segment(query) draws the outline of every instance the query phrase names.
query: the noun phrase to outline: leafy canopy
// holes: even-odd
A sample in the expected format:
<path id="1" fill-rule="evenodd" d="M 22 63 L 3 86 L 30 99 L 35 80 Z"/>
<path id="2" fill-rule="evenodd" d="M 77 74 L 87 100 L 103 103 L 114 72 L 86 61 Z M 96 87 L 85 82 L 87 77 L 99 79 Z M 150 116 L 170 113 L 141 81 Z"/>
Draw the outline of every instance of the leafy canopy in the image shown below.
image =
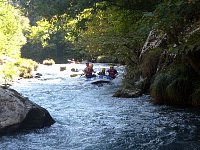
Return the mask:
<path id="1" fill-rule="evenodd" d="M 22 14 L 19 10 L 10 5 L 6 2 L 1 1 L 0 4 L 0 55 L 5 54 L 8 56 L 13 58 L 21 56 L 20 55 L 20 50 L 23 44 L 24 45 L 26 43 L 26 39 L 24 35 L 24 34 L 29 28 L 29 20 L 25 17 Z"/>

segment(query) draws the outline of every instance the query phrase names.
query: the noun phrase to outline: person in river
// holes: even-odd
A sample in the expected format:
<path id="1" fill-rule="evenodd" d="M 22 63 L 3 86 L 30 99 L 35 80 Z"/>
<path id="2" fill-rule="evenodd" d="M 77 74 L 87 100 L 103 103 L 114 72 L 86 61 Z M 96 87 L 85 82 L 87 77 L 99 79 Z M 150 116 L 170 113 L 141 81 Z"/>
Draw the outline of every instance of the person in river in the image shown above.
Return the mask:
<path id="1" fill-rule="evenodd" d="M 109 76 L 111 79 L 115 79 L 118 74 L 117 70 L 115 69 L 113 65 L 110 66 L 110 69 L 107 70 L 108 74 L 109 72 Z"/>
<path id="2" fill-rule="evenodd" d="M 102 71 L 98 73 L 98 75 L 105 76 L 106 76 L 106 72 L 104 71 L 107 69 L 103 68 L 102 67 Z"/>
<path id="3" fill-rule="evenodd" d="M 83 71 L 85 75 L 88 74 L 89 70 L 89 62 L 86 62 L 86 67 Z"/>
<path id="4" fill-rule="evenodd" d="M 91 78 L 96 76 L 96 75 L 92 73 L 96 73 L 93 69 L 93 64 L 88 64 L 90 63 L 87 64 L 86 62 L 86 68 L 84 69 L 84 73 L 86 77 L 87 78 Z"/>

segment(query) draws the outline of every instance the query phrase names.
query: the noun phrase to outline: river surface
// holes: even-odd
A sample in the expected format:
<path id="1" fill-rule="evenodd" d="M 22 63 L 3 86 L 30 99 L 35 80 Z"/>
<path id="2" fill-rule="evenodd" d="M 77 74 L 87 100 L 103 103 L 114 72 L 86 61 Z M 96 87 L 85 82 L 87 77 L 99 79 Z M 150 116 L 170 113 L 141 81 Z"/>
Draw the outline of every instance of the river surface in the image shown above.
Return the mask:
<path id="1" fill-rule="evenodd" d="M 139 98 L 116 98 L 112 97 L 113 93 L 117 90 L 121 83 L 121 79 L 123 71 L 123 66 L 116 67 L 119 72 L 119 77 L 110 84 L 105 84 L 98 86 L 84 81 L 79 75 L 75 77 L 70 77 L 72 67 L 82 69 L 86 66 L 82 65 L 69 64 L 67 65 L 61 65 L 45 66 L 41 65 L 37 71 L 44 75 L 39 79 L 32 79 L 22 80 L 14 84 L 12 88 L 16 89 L 20 93 L 49 111 L 51 115 L 56 121 L 51 127 L 4 136 L 0 137 L 0 150 L 7 150 L 141 150 L 145 149 L 149 150 L 164 149 L 190 150 L 200 149 L 200 112 L 196 110 L 155 105 L 151 101 L 149 96 L 145 95 Z M 95 70 L 99 70 L 103 67 L 109 67 L 105 64 L 95 64 Z M 66 66 L 67 70 L 60 72 L 60 66 Z"/>

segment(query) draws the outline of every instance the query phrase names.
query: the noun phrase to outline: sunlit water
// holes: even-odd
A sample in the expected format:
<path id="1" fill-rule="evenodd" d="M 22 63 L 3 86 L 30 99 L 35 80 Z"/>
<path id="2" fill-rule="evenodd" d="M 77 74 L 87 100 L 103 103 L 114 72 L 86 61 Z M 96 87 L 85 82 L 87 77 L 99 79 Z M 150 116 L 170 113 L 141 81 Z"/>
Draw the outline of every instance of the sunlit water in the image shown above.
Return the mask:
<path id="1" fill-rule="evenodd" d="M 121 84 L 121 75 L 123 71 L 123 67 L 118 67 L 119 77 L 110 84 L 106 84 L 99 86 L 90 84 L 89 82 L 85 82 L 80 76 L 74 77 L 70 77 L 70 69 L 74 67 L 79 69 L 83 69 L 85 65 L 56 65 L 52 66 L 40 66 L 38 71 L 44 75 L 39 79 L 33 79 L 23 80 L 11 87 L 30 99 L 48 110 L 53 118 L 57 121 L 55 124 L 48 128 L 41 129 L 19 133 L 14 135 L 4 136 L 0 137 L 0 149 L 11 150 L 92 150 L 117 150 L 168 149 L 200 149 L 200 120 L 199 111 L 188 109 L 154 105 L 150 100 L 149 96 L 145 96 L 138 98 L 127 99 L 123 98 L 116 98 L 112 97 L 113 94 Z M 59 71 L 60 66 L 67 66 L 67 70 L 62 72 Z M 100 70 L 103 66 L 99 64 L 95 64 L 95 70 Z"/>

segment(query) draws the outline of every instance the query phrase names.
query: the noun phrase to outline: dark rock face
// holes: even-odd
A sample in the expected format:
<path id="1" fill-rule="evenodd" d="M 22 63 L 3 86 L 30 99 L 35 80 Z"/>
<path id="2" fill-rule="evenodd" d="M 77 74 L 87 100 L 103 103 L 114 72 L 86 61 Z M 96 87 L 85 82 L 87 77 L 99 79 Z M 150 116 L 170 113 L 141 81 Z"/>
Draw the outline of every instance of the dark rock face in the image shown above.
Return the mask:
<path id="1" fill-rule="evenodd" d="M 9 133 L 10 133 L 26 129 L 27 130 L 42 128 L 48 126 L 50 126 L 55 123 L 54 119 L 52 118 L 47 110 L 32 102 L 29 99 L 24 97 L 20 94 L 14 90 L 10 89 L 11 90 L 7 89 L 0 88 L 0 134 Z"/>

